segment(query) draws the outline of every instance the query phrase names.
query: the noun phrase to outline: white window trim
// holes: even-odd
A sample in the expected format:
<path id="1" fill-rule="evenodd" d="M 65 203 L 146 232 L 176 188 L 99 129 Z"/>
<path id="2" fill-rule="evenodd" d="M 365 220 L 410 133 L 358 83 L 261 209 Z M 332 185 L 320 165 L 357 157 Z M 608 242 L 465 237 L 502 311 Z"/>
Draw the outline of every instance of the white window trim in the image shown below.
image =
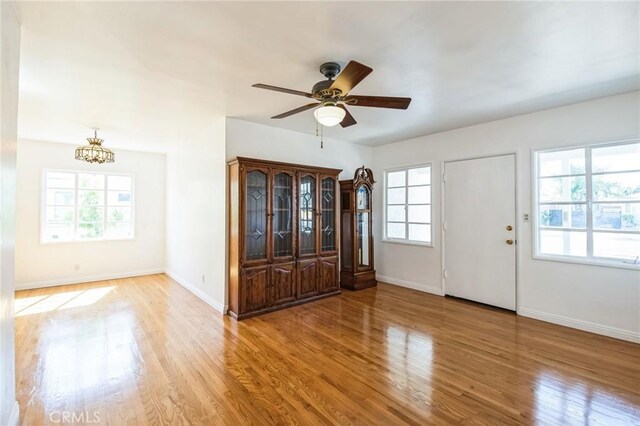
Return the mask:
<path id="1" fill-rule="evenodd" d="M 533 247 L 532 254 L 532 258 L 538 260 L 551 261 L 565 263 L 633 270 L 640 270 L 640 260 L 636 264 L 620 259 L 600 257 L 591 256 L 593 229 L 590 233 L 587 227 L 583 232 L 587 233 L 587 257 L 564 255 L 544 254 L 540 253 L 539 195 L 539 176 L 538 169 L 539 163 L 538 158 L 540 153 L 571 150 L 584 148 L 589 150 L 603 147 L 629 144 L 640 143 L 640 139 L 625 139 L 627 140 L 611 141 L 597 143 L 574 145 L 569 145 L 560 147 L 537 149 L 532 150 L 531 161 L 532 190 L 533 230 L 532 241 Z M 587 192 L 587 223 L 592 223 L 591 196 L 591 178 L 593 174 L 591 167 L 591 155 L 585 155 L 585 173 Z"/>
<path id="2" fill-rule="evenodd" d="M 433 225 L 433 167 L 431 162 L 425 162 L 427 163 L 422 163 L 407 165 L 384 169 L 383 172 L 383 233 L 382 231 L 383 237 L 381 241 L 385 243 L 399 244 L 413 246 L 429 247 L 434 248 L 433 239 L 434 232 Z M 387 174 L 391 172 L 402 171 L 422 167 L 429 167 L 430 177 L 429 189 L 430 193 L 430 199 L 429 208 L 431 220 L 430 224 L 430 242 L 424 242 L 405 239 L 387 238 Z M 405 188 L 408 188 L 408 182 L 407 180 Z M 405 205 L 407 205 L 408 199 L 407 199 Z M 405 196 L 408 197 L 408 192 Z M 408 228 L 407 230 L 407 237 L 408 235 Z"/>
<path id="3" fill-rule="evenodd" d="M 50 168 L 46 168 L 42 170 L 41 181 L 40 208 L 40 218 L 39 241 L 41 245 L 58 244 L 95 243 L 105 243 L 123 241 L 132 241 L 136 240 L 135 207 L 135 176 L 130 173 L 106 172 L 90 170 L 78 170 Z M 78 183 L 77 181 L 79 173 L 123 176 L 131 177 L 131 194 L 132 198 L 131 205 L 131 222 L 132 230 L 131 237 L 108 238 L 94 239 L 80 239 L 76 238 L 67 240 L 49 240 L 44 237 L 44 232 L 46 228 L 46 219 L 47 185 L 46 178 L 48 172 L 57 172 L 72 173 L 76 174 L 76 183 L 74 187 L 75 194 L 73 199 L 77 200 Z M 77 204 L 74 204 L 74 208 L 77 208 Z"/>

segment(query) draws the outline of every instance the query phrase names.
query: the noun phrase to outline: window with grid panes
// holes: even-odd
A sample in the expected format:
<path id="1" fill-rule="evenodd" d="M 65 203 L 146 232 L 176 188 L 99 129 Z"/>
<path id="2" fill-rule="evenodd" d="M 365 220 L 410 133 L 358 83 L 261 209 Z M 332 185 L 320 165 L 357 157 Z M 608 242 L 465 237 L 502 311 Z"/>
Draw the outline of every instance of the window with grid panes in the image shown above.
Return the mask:
<path id="1" fill-rule="evenodd" d="M 389 241 L 408 242 L 424 244 L 430 244 L 432 240 L 431 211 L 431 166 L 423 165 L 394 170 L 385 171 L 385 239 Z"/>
<path id="2" fill-rule="evenodd" d="M 43 242 L 101 240 L 130 239 L 134 237 L 133 210 L 133 176 L 124 174 L 111 174 L 91 172 L 52 170 L 46 170 L 44 174 L 44 198 L 42 216 L 41 238 Z"/>
<path id="3" fill-rule="evenodd" d="M 640 248 L 640 141 L 549 150 L 536 152 L 535 174 L 537 183 L 536 198 L 536 255 L 543 257 L 554 257 L 579 260 L 596 264 L 606 263 L 639 264 Z"/>

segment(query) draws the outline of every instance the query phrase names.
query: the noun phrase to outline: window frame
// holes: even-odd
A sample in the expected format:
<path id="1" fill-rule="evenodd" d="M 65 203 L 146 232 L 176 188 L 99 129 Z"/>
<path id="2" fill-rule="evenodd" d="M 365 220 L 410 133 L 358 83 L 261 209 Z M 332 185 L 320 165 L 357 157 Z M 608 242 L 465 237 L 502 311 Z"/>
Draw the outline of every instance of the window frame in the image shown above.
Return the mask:
<path id="1" fill-rule="evenodd" d="M 383 235 L 382 242 L 415 246 L 430 247 L 434 247 L 433 238 L 434 234 L 433 223 L 433 187 L 434 183 L 433 178 L 433 166 L 431 162 L 408 165 L 389 168 L 383 170 Z M 427 225 L 430 225 L 429 242 L 417 241 L 408 239 L 409 233 L 409 224 L 427 224 L 425 223 L 410 222 L 408 219 L 408 206 L 410 205 L 408 201 L 408 188 L 410 188 L 408 181 L 408 171 L 412 169 L 429 167 L 429 185 L 413 185 L 416 186 L 429 186 L 430 203 L 426 204 L 411 204 L 414 205 L 428 205 L 431 220 Z M 388 174 L 400 171 L 405 171 L 405 185 L 402 187 L 405 188 L 405 232 L 406 238 L 391 238 L 387 236 L 387 210 Z"/>
<path id="2" fill-rule="evenodd" d="M 593 204 L 599 204 L 616 203 L 612 201 L 593 201 L 593 176 L 632 172 L 640 172 L 640 168 L 631 170 L 607 172 L 592 172 L 592 149 L 635 144 L 640 144 L 640 139 L 626 139 L 623 140 L 565 146 L 532 150 L 532 187 L 533 232 L 532 239 L 533 248 L 532 253 L 532 259 L 553 261 L 594 266 L 640 270 L 640 259 L 633 261 L 623 259 L 599 256 L 595 256 L 593 252 L 593 233 L 608 231 L 593 228 Z M 585 149 L 585 170 L 583 174 L 550 176 L 548 177 L 578 176 L 585 176 L 586 199 L 582 202 L 557 202 L 558 205 L 584 204 L 586 208 L 585 229 L 571 229 L 564 227 L 557 227 L 558 231 L 582 232 L 586 233 L 586 256 L 578 256 L 540 253 L 540 232 L 542 228 L 540 221 L 540 169 L 540 154 L 573 150 L 576 149 Z M 616 231 L 621 234 L 639 234 L 640 232 L 628 231 Z M 622 204 L 637 202 L 639 201 L 621 201 Z M 546 204 L 554 204 L 550 202 Z"/>
<path id="3" fill-rule="evenodd" d="M 91 170 L 81 170 L 49 168 L 44 168 L 41 175 L 40 218 L 39 241 L 41 245 L 53 244 L 82 243 L 98 243 L 136 240 L 135 207 L 135 175 L 131 173 L 95 171 Z M 106 231 L 107 216 L 106 212 L 108 207 L 107 201 L 108 195 L 108 176 L 125 176 L 131 178 L 131 236 L 127 237 L 86 239 L 77 238 L 79 201 L 78 200 L 78 184 L 79 174 L 99 174 L 105 176 L 105 187 L 101 190 L 105 192 L 104 210 L 105 208 L 104 221 Z M 47 196 L 47 176 L 48 172 L 71 173 L 75 174 L 75 181 L 73 189 L 74 193 L 74 238 L 65 240 L 54 240 L 45 238 L 46 222 Z"/>

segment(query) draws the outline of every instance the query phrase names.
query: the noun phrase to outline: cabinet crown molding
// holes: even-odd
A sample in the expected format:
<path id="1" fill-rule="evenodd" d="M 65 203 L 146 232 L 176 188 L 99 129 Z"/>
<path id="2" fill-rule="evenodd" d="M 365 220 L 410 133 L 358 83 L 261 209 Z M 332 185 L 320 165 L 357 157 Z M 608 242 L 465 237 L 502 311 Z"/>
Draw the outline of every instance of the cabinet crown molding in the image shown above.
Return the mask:
<path id="1" fill-rule="evenodd" d="M 227 165 L 231 165 L 239 163 L 243 165 L 249 164 L 266 166 L 269 167 L 278 167 L 290 169 L 292 168 L 299 169 L 317 171 L 322 173 L 339 175 L 342 171 L 342 169 L 324 167 L 322 166 L 316 166 L 282 162 L 273 160 L 264 160 L 246 157 L 241 157 L 239 156 L 232 160 L 228 161 Z"/>

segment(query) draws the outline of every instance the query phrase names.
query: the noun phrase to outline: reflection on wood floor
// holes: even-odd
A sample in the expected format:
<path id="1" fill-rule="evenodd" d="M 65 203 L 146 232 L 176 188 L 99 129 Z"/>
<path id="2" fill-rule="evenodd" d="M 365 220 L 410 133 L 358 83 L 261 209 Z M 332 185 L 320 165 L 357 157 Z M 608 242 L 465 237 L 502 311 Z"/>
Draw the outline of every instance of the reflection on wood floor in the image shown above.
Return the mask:
<path id="1" fill-rule="evenodd" d="M 20 292 L 16 295 L 17 383 L 22 425 L 52 424 L 65 419 L 83 423 L 120 425 L 169 424 L 423 424 L 584 424 L 616 425 L 640 423 L 640 345 L 611 339 L 516 316 L 509 313 L 385 284 L 359 292 L 345 292 L 340 296 L 238 322 L 222 316 L 163 274 L 103 282 Z"/>

